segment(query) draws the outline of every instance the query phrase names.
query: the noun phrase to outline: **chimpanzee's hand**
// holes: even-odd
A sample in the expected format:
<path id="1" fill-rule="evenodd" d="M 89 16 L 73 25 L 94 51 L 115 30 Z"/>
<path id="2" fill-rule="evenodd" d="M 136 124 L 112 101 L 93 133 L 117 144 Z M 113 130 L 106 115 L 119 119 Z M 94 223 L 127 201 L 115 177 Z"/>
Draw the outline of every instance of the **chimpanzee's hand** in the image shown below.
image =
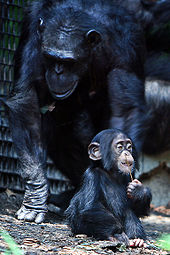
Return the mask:
<path id="1" fill-rule="evenodd" d="M 147 245 L 143 239 L 138 238 L 136 239 L 131 239 L 130 242 L 129 246 L 132 247 L 142 247 L 146 248 L 147 246 Z"/>
<path id="2" fill-rule="evenodd" d="M 138 192 L 139 191 L 140 191 L 143 186 L 143 185 L 139 180 L 135 179 L 133 181 L 128 184 L 127 189 L 127 194 L 128 198 L 132 199 L 136 197 L 136 195 Z"/>
<path id="3" fill-rule="evenodd" d="M 46 182 L 45 181 L 43 182 L 36 183 L 31 182 L 27 182 L 26 187 L 25 195 L 24 198 L 23 203 L 21 207 L 17 212 L 16 214 L 18 219 L 21 220 L 29 221 L 37 223 L 41 223 L 44 221 L 46 212 L 47 212 L 47 205 L 46 203 L 48 195 L 48 186 Z"/>

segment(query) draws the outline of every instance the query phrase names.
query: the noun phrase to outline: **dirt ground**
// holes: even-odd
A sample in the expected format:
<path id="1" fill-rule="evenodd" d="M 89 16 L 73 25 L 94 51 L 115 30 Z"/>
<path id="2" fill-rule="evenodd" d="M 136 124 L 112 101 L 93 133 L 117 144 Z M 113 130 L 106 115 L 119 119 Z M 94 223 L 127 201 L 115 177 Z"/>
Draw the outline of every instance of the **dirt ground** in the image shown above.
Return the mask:
<path id="1" fill-rule="evenodd" d="M 145 248 L 127 248 L 123 250 L 124 247 L 117 247 L 113 242 L 107 241 L 97 241 L 91 238 L 87 238 L 85 235 L 72 236 L 70 230 L 66 223 L 65 219 L 51 212 L 48 212 L 45 223 L 37 225 L 37 224 L 17 220 L 15 217 L 16 210 L 19 209 L 22 199 L 22 194 L 13 194 L 8 190 L 0 193 L 0 230 L 6 230 L 12 237 L 22 250 L 24 255 L 56 254 L 63 255 L 94 255 L 101 254 L 110 255 L 114 254 L 118 255 L 123 254 L 129 255 L 144 254 L 157 255 L 170 254 L 170 252 L 165 251 L 151 247 Z M 154 241 L 163 233 L 170 233 L 170 209 L 166 209 L 163 207 L 152 209 L 152 212 L 150 216 L 142 220 L 151 245 L 154 245 Z M 3 254 L 8 247 L 1 236 L 0 239 L 0 254 Z M 4 253 L 6 254 L 12 254 L 14 253 Z"/>

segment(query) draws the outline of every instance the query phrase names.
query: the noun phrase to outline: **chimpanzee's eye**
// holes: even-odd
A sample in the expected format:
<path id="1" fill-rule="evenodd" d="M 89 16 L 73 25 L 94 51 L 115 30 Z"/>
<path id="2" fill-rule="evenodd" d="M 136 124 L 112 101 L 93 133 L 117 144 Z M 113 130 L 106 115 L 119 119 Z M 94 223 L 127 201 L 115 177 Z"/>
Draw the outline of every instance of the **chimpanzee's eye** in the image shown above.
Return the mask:
<path id="1" fill-rule="evenodd" d="M 130 151 L 132 150 L 132 145 L 133 144 L 129 143 L 127 145 L 127 150 L 131 150 Z"/>
<path id="2" fill-rule="evenodd" d="M 117 144 L 117 148 L 120 152 L 123 148 L 123 145 L 120 143 Z"/>

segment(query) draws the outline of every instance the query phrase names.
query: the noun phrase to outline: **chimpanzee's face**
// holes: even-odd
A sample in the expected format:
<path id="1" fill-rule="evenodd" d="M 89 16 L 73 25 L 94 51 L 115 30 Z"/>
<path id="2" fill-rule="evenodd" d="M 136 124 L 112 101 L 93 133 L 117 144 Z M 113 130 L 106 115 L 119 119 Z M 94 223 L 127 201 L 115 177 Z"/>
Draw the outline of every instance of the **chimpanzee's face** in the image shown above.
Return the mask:
<path id="1" fill-rule="evenodd" d="M 42 52 L 44 57 L 45 73 L 45 78 L 51 93 L 56 99 L 65 99 L 73 93 L 76 88 L 78 84 L 80 79 L 87 70 L 87 67 L 85 59 L 86 57 L 85 52 L 82 48 L 83 38 L 76 35 L 70 28 L 65 28 L 58 30 L 55 28 L 50 27 L 50 31 L 48 26 L 44 31 L 42 38 Z"/>
<path id="2" fill-rule="evenodd" d="M 95 137 L 90 145 L 89 144 L 88 151 L 89 156 L 95 163 L 95 161 L 102 160 L 103 168 L 109 170 L 115 170 L 125 175 L 130 174 L 135 164 L 135 160 L 132 154 L 133 154 L 133 147 L 131 139 L 127 137 L 124 133 L 120 132 L 116 132 L 108 130 L 105 130 L 100 133 Z"/>
<path id="3" fill-rule="evenodd" d="M 134 160 L 132 154 L 132 143 L 130 139 L 123 134 L 119 134 L 116 138 L 113 139 L 112 146 L 112 150 L 114 154 L 115 162 L 119 170 L 123 173 L 129 173 L 132 169 L 134 164 Z"/>
<path id="4" fill-rule="evenodd" d="M 61 100 L 66 98 L 70 96 L 75 90 L 80 81 L 88 70 L 89 49 L 88 44 L 88 39 L 94 37 L 95 41 L 95 35 L 99 35 L 96 31 L 92 30 L 88 31 L 82 31 L 78 29 L 78 27 L 69 24 L 59 25 L 54 22 L 47 22 L 43 31 L 41 35 L 42 39 L 42 52 L 44 61 L 45 73 L 45 78 L 52 96 L 56 99 Z"/>

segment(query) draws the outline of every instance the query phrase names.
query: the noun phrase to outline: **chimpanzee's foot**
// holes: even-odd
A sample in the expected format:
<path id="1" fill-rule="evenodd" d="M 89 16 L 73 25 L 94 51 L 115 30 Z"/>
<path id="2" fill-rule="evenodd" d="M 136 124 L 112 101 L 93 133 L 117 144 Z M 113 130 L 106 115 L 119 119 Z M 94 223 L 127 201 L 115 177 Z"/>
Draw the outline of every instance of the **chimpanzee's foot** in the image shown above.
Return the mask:
<path id="1" fill-rule="evenodd" d="M 21 220 L 29 221 L 32 222 L 34 221 L 36 223 L 42 223 L 44 221 L 46 212 L 44 211 L 40 212 L 42 211 L 37 212 L 39 211 L 35 211 L 31 209 L 27 209 L 26 207 L 22 205 L 22 207 L 18 210 L 16 214 L 18 219 Z"/>
<path id="2" fill-rule="evenodd" d="M 127 235 L 123 232 L 124 233 L 118 234 L 114 234 L 114 236 L 112 236 L 108 239 L 112 241 L 114 241 L 112 242 L 118 241 L 125 244 L 125 245 L 129 246 L 129 239 Z"/>
<path id="3" fill-rule="evenodd" d="M 130 243 L 129 246 L 132 247 L 142 247 L 146 248 L 147 246 L 147 244 L 143 241 L 145 240 L 139 238 L 137 239 L 130 239 L 129 242 Z"/>
<path id="4" fill-rule="evenodd" d="M 18 211 L 17 213 L 17 217 L 20 221 L 21 220 L 29 221 L 37 223 L 41 223 L 44 221 L 46 212 L 47 212 L 47 204 L 48 190 L 48 186 L 46 180 L 43 182 L 36 182 L 30 181 L 26 183 L 25 188 L 26 189 L 25 192 L 23 203 L 21 207 Z"/>

